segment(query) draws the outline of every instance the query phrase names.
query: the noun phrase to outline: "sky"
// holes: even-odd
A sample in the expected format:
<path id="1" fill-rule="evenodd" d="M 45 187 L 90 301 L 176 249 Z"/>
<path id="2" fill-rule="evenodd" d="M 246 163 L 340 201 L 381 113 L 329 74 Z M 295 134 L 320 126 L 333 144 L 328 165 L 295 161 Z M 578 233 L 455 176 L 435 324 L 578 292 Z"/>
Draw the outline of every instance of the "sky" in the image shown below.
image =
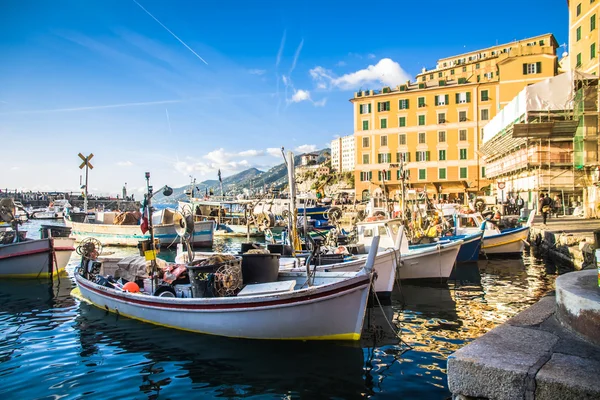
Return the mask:
<path id="1" fill-rule="evenodd" d="M 552 32 L 560 44 L 568 43 L 568 12 L 565 0 L 540 0 L 488 2 L 466 0 L 458 2 L 431 0 L 425 3 L 381 0 L 376 2 L 320 1 L 54 0 L 0 0 L 0 189 L 35 191 L 79 191 L 82 174 L 78 154 L 92 155 L 88 186 L 91 194 L 118 194 L 126 184 L 130 194 L 145 191 L 144 172 L 151 172 L 151 185 L 180 187 L 196 180 L 216 179 L 220 168 L 223 178 L 251 167 L 265 170 L 283 162 L 281 147 L 299 154 L 328 147 L 333 138 L 353 134 L 352 92 L 397 85 L 415 77 L 423 68 L 434 68 L 439 58 Z"/>

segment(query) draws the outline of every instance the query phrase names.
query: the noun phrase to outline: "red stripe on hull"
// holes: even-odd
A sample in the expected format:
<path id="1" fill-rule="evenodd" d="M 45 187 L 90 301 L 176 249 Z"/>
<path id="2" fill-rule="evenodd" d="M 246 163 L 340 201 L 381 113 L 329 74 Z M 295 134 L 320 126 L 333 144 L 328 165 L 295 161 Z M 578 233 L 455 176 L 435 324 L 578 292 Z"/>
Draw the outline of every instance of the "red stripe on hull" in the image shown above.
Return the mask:
<path id="1" fill-rule="evenodd" d="M 278 300 L 248 303 L 222 304 L 171 304 L 127 298 L 108 292 L 102 291 L 83 283 L 83 278 L 77 276 L 81 279 L 77 282 L 87 289 L 101 295 L 131 303 L 142 305 L 178 310 L 210 310 L 233 309 L 250 309 L 268 306 L 297 303 L 320 298 L 346 291 L 369 284 L 369 280 L 368 276 L 353 284 L 321 293 L 311 294 L 304 296 Z"/>
<path id="2" fill-rule="evenodd" d="M 40 249 L 29 251 L 17 253 L 13 253 L 6 255 L 4 255 L 0 256 L 0 260 L 10 258 L 25 256 L 42 253 L 47 252 L 51 252 L 52 250 L 48 248 L 44 248 L 46 249 Z"/>

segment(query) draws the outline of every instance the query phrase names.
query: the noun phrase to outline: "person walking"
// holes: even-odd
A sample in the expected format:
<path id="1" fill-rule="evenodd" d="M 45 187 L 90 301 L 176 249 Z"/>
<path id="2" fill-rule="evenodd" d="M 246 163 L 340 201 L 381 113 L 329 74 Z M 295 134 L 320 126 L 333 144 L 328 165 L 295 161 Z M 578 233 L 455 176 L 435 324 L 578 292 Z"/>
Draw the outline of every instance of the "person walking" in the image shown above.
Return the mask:
<path id="1" fill-rule="evenodd" d="M 517 194 L 516 205 L 518 209 L 518 215 L 521 215 L 521 211 L 524 207 L 524 201 L 520 194 L 518 196 Z"/>
<path id="2" fill-rule="evenodd" d="M 549 212 L 551 212 L 551 204 L 550 206 L 551 201 L 550 197 L 543 194 L 542 195 L 541 193 L 539 202 L 540 204 L 540 209 L 542 214 L 543 220 L 543 224 L 545 225 L 546 224 Z"/>
<path id="3" fill-rule="evenodd" d="M 558 217 L 558 215 L 562 206 L 561 200 L 558 194 L 556 194 L 554 198 L 553 207 L 555 216 Z"/>

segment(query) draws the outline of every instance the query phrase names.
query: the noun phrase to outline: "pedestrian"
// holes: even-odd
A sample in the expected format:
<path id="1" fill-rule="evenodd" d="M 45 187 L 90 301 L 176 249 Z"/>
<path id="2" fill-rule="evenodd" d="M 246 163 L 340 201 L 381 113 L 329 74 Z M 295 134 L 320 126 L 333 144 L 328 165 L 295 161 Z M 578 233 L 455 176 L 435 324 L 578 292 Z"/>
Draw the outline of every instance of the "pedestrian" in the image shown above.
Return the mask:
<path id="1" fill-rule="evenodd" d="M 521 211 L 524 207 L 524 201 L 521 196 L 520 194 L 518 195 L 517 196 L 516 203 L 518 210 L 518 214 L 521 215 Z"/>
<path id="2" fill-rule="evenodd" d="M 540 204 L 540 209 L 542 214 L 543 220 L 543 224 L 545 225 L 546 224 L 549 212 L 551 212 L 551 204 L 550 206 L 551 201 L 550 197 L 543 194 L 542 195 L 541 193 L 539 202 Z"/>
<path id="3" fill-rule="evenodd" d="M 562 205 L 560 197 L 559 197 L 557 193 L 554 198 L 554 202 L 553 207 L 554 205 L 554 212 L 556 217 L 558 217 L 558 214 Z"/>

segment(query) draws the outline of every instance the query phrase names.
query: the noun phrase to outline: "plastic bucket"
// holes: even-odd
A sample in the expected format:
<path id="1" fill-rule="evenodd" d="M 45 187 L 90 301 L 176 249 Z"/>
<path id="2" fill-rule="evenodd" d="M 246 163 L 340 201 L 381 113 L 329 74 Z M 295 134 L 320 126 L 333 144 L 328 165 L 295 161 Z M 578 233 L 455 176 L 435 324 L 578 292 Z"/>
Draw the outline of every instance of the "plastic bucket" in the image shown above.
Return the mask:
<path id="1" fill-rule="evenodd" d="M 241 261 L 241 257 L 237 257 L 233 260 L 227 261 L 221 263 L 209 265 L 193 265 L 203 261 L 201 260 L 195 260 L 193 263 L 186 265 L 190 281 L 192 297 L 196 298 L 211 297 L 219 297 L 219 295 L 215 289 L 215 278 L 214 274 L 222 267 L 227 265 L 233 267 L 234 273 L 238 275 L 241 281 L 242 280 Z"/>
<path id="2" fill-rule="evenodd" d="M 242 275 L 244 284 L 273 282 L 277 281 L 279 270 L 279 264 L 280 254 L 274 253 L 268 254 L 242 254 Z"/>

